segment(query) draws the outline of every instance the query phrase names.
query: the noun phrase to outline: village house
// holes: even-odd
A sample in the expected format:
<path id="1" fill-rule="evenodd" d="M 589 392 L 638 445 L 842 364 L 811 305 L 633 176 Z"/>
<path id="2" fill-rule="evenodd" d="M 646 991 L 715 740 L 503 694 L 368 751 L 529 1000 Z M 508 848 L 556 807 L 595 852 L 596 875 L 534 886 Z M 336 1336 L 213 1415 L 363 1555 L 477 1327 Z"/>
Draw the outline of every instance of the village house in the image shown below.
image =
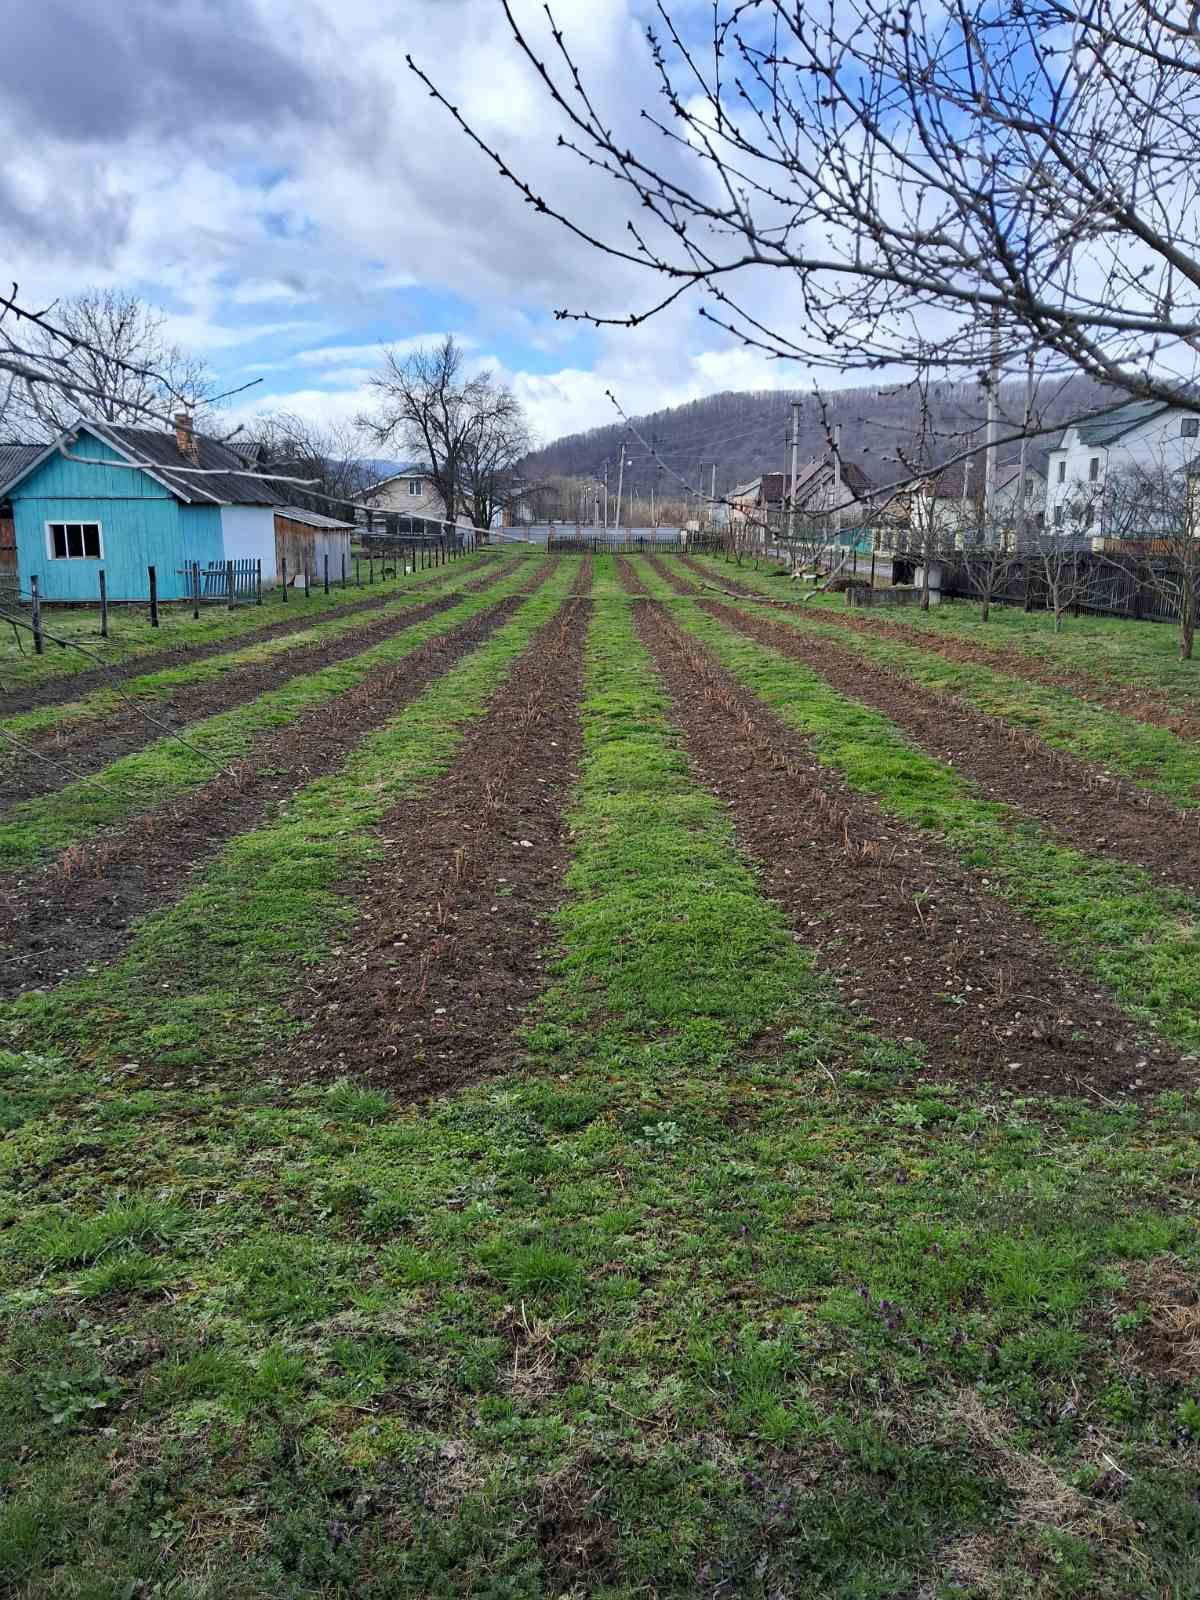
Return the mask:
<path id="1" fill-rule="evenodd" d="M 0 500 L 10 503 L 19 582 L 26 593 L 34 576 L 44 600 L 66 602 L 95 601 L 102 568 L 111 600 L 143 600 L 148 595 L 148 567 L 155 566 L 158 595 L 165 600 L 187 597 L 193 562 L 208 571 L 230 561 L 260 564 L 263 583 L 276 581 L 275 509 L 284 499 L 267 481 L 256 479 L 231 447 L 195 431 L 187 414 L 178 414 L 173 433 L 82 419 L 52 442 L 12 459 L 0 454 Z"/>
<path id="2" fill-rule="evenodd" d="M 985 452 L 980 452 L 938 472 L 915 487 L 914 494 L 922 501 L 920 513 L 931 519 L 931 525 L 946 534 L 969 540 L 971 533 L 983 529 L 986 473 Z M 1024 511 L 1027 531 L 1034 532 L 1043 524 L 1046 486 L 1044 475 L 1027 465 L 1023 478 L 1020 462 L 1008 462 L 996 466 L 991 520 L 994 530 L 1016 530 L 1020 528 Z"/>
<path id="3" fill-rule="evenodd" d="M 1104 486 L 1109 479 L 1131 469 L 1172 472 L 1186 467 L 1200 452 L 1200 406 L 1194 409 L 1153 401 L 1132 401 L 1097 417 L 1067 427 L 1049 456 L 1045 506 L 1045 526 L 1062 529 L 1078 524 L 1089 539 L 1103 537 Z"/>
<path id="4" fill-rule="evenodd" d="M 414 463 L 381 479 L 358 496 L 359 503 L 367 509 L 409 517 L 429 519 L 433 522 L 444 521 L 446 516 L 445 502 L 432 477 L 432 469 L 428 464 Z M 463 524 L 468 520 L 460 515 L 458 521 Z"/>
<path id="5" fill-rule="evenodd" d="M 798 469 L 794 509 L 799 517 L 810 519 L 840 509 L 843 523 L 850 527 L 867 520 L 874 487 L 865 473 L 855 463 L 843 461 L 841 465 L 841 487 L 837 487 L 833 462 L 828 458 L 810 460 Z M 789 473 L 776 472 L 761 475 L 734 489 L 729 496 L 729 522 L 734 529 L 749 522 L 760 524 L 764 522 L 773 530 L 784 531 L 785 520 L 790 510 L 791 477 Z"/>

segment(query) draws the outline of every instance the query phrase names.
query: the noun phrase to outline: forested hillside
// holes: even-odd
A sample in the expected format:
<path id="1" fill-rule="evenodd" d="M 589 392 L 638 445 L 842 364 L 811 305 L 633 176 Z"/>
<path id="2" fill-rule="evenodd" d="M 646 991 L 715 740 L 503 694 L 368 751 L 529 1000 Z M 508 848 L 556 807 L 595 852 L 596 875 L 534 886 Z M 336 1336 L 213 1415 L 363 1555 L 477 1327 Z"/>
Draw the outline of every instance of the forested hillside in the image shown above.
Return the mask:
<path id="1" fill-rule="evenodd" d="M 644 495 L 654 488 L 669 496 L 680 490 L 680 477 L 694 488 L 701 480 L 707 490 L 714 461 L 718 494 L 763 471 L 787 468 L 792 399 L 801 400 L 799 440 L 802 462 L 826 449 L 826 420 L 840 424 L 842 456 L 860 465 L 877 484 L 897 476 L 896 453 L 911 459 L 925 436 L 925 460 L 935 464 L 969 443 L 982 442 L 985 403 L 982 390 L 975 384 L 949 382 L 932 386 L 925 406 L 915 387 L 867 386 L 831 392 L 822 403 L 809 392 L 761 391 L 725 392 L 633 420 L 653 455 L 620 423 L 561 438 L 526 458 L 530 478 L 603 476 L 606 459 L 610 464 L 610 482 L 615 489 L 617 462 L 624 437 L 630 456 L 625 485 Z M 1085 379 L 1045 388 L 1036 398 L 1036 412 L 1043 425 L 1062 421 L 1085 409 L 1105 403 L 1105 392 Z M 1019 421 L 1024 409 L 1025 385 L 1014 381 L 1002 389 L 1002 408 L 1008 417 Z M 1054 436 L 1037 441 L 1035 460 L 1040 467 Z M 1000 457 L 1016 456 L 1014 443 Z"/>

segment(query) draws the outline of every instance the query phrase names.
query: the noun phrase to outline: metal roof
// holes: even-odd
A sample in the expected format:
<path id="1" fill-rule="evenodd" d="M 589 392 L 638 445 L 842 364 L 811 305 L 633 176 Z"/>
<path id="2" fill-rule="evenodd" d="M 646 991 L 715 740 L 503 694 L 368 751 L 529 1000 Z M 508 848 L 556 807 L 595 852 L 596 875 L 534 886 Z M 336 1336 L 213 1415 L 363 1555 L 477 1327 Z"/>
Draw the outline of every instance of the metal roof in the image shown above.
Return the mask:
<path id="1" fill-rule="evenodd" d="M 1139 425 L 1175 408 L 1163 402 L 1152 400 L 1141 400 L 1130 402 L 1100 416 L 1074 424 L 1080 443 L 1086 445 L 1108 445 Z"/>
<path id="2" fill-rule="evenodd" d="M 313 527 L 336 530 L 354 530 L 355 524 L 343 521 L 299 507 L 288 505 L 276 506 L 276 514 L 296 522 Z"/>
<path id="3" fill-rule="evenodd" d="M 82 425 L 110 443 L 122 453 L 136 460 L 145 461 L 156 468 L 155 476 L 180 498 L 190 502 L 215 501 L 219 503 L 266 505 L 281 505 L 286 497 L 270 483 L 249 475 L 244 459 L 231 447 L 198 432 L 194 434 L 198 460 L 193 460 L 180 451 L 174 433 L 89 421 Z M 170 468 L 199 467 L 209 475 L 176 475 Z"/>
<path id="4" fill-rule="evenodd" d="M 41 444 L 0 444 L 0 497 L 2 497 L 9 484 L 22 474 L 25 469 L 44 452 L 45 446 Z"/>

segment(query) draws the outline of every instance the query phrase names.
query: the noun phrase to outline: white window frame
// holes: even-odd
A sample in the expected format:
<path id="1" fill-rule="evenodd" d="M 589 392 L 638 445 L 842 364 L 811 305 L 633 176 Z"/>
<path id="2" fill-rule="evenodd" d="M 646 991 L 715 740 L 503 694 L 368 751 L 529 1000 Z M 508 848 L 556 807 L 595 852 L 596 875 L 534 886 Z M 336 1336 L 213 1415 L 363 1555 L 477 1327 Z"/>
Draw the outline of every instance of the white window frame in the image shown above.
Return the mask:
<path id="1" fill-rule="evenodd" d="M 1195 438 L 1200 436 L 1200 419 L 1192 417 L 1188 417 L 1181 420 L 1181 431 L 1180 436 L 1186 438 Z"/>
<path id="2" fill-rule="evenodd" d="M 44 539 L 47 559 L 51 561 L 101 561 L 105 560 L 103 525 L 97 518 L 57 518 L 46 520 L 44 524 Z M 52 529 L 57 526 L 65 528 L 72 525 L 97 528 L 98 556 L 57 556 L 54 551 Z"/>
<path id="3" fill-rule="evenodd" d="M 423 478 L 410 478 L 408 481 L 408 493 L 410 497 L 417 497 L 422 493 L 423 483 Z"/>

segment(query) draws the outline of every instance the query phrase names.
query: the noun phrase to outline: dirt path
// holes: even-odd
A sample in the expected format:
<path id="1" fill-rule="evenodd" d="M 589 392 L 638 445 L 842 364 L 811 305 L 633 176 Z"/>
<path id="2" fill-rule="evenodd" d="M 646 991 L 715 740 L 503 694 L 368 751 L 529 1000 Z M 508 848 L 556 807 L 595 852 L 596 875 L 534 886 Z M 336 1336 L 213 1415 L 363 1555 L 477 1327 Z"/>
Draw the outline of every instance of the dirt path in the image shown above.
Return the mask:
<path id="1" fill-rule="evenodd" d="M 358 904 L 357 921 L 340 940 L 344 952 L 305 977 L 297 1008 L 309 1028 L 280 1059 L 262 1069 L 295 1080 L 328 1080 L 345 1076 L 379 1085 L 404 1102 L 460 1087 L 513 1065 L 511 1038 L 523 1009 L 543 987 L 545 955 L 570 853 L 566 816 L 579 761 L 583 655 L 591 602 L 574 597 L 534 637 L 487 714 L 470 729 L 453 767 L 420 799 L 394 810 L 378 826 L 385 841 L 398 832 L 396 847 L 350 890 Z"/>
<path id="2" fill-rule="evenodd" d="M 1164 798 L 1109 775 L 1100 767 L 1049 747 L 1044 742 L 951 696 L 926 690 L 904 675 L 861 660 L 852 650 L 818 635 L 800 634 L 782 622 L 746 613 L 722 601 L 699 601 L 700 608 L 735 630 L 812 668 L 841 693 L 888 716 L 916 746 L 971 780 L 985 795 L 1034 820 L 1053 837 L 1089 855 L 1111 858 L 1146 869 L 1155 880 L 1194 893 L 1200 891 L 1200 811 L 1179 809 Z"/>
<path id="3" fill-rule="evenodd" d="M 398 663 L 382 666 L 347 693 L 260 739 L 232 771 L 69 850 L 47 866 L 0 876 L 0 998 L 56 983 L 88 963 L 110 959 L 126 944 L 133 920 L 185 892 L 188 872 L 212 856 L 231 838 L 254 827 L 293 793 L 338 767 L 369 732 L 383 725 L 506 621 L 553 570 L 546 561 L 533 570 L 523 590 L 428 642 Z"/>
<path id="4" fill-rule="evenodd" d="M 0 781 L 0 809 L 55 790 L 81 776 L 95 774 L 111 762 L 147 746 L 173 730 L 183 731 L 189 724 L 246 703 L 300 675 L 311 673 L 359 654 L 387 638 L 455 606 L 464 595 L 484 591 L 517 564 L 515 560 L 452 591 L 331 640 L 300 647 L 265 662 L 243 666 L 203 682 L 181 685 L 166 699 L 122 704 L 85 720 L 47 731 L 44 735 L 22 737 L 34 754 L 7 751 Z"/>
<path id="5" fill-rule="evenodd" d="M 1150 688 L 1127 685 L 1114 678 L 1052 666 L 1018 649 L 976 644 L 908 626 L 891 619 L 823 609 L 814 614 L 817 620 L 863 635 L 922 649 L 955 663 L 980 666 L 1050 688 L 1063 689 L 1094 706 L 1146 724 L 1166 729 L 1185 739 L 1200 740 L 1200 714 L 1179 709 L 1166 694 Z M 697 565 L 691 558 L 682 558 L 682 563 L 701 580 L 752 599 L 769 598 L 734 581 L 726 582 Z"/>
<path id="6" fill-rule="evenodd" d="M 0 693 L 0 717 L 11 716 L 34 708 L 73 701 L 94 690 L 118 684 L 131 677 L 191 663 L 306 630 L 327 620 L 379 609 L 403 597 L 404 590 L 392 589 L 385 595 L 323 609 L 317 614 L 305 608 L 303 598 L 296 596 L 300 614 L 292 618 L 206 644 L 187 645 L 117 660 L 106 666 L 89 669 Z M 87 648 L 98 648 L 95 640 Z"/>
<path id="7" fill-rule="evenodd" d="M 803 736 L 783 723 L 678 627 L 660 604 L 639 605 L 636 624 L 673 696 L 673 715 L 699 779 L 730 808 L 741 847 L 760 865 L 764 889 L 781 907 L 790 925 L 835 979 L 844 1002 L 896 1039 L 924 1046 L 931 1078 L 975 1078 L 1013 1088 L 1075 1094 L 1081 1083 L 1108 1096 L 1154 1092 L 1188 1078 L 1174 1051 L 1158 1043 L 1147 1046 L 1134 1024 L 1088 979 L 1066 968 L 1035 928 L 999 898 L 981 890 L 949 850 L 889 817 L 816 760 Z"/>

